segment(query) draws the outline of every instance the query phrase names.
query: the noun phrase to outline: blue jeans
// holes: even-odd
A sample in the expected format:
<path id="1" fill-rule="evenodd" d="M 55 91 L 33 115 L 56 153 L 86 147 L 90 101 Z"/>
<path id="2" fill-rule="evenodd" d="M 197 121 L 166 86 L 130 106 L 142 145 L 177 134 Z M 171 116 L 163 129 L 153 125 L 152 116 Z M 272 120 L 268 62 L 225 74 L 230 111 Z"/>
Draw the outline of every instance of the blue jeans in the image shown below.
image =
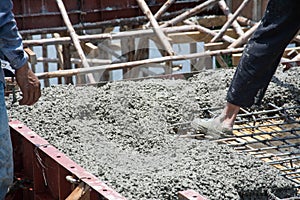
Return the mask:
<path id="1" fill-rule="evenodd" d="M 4 199 L 7 192 L 9 186 L 12 184 L 13 180 L 13 161 L 12 150 L 12 146 L 9 128 L 8 121 L 7 111 L 6 108 L 4 94 L 4 85 L 1 81 L 0 84 L 0 200 Z"/>

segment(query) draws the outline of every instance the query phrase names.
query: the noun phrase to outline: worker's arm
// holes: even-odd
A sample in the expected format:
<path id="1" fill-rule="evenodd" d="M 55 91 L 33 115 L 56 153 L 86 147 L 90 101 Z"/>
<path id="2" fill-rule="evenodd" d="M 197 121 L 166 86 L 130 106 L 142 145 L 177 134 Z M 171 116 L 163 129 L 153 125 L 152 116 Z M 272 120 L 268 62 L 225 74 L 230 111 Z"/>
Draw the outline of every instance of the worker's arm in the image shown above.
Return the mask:
<path id="1" fill-rule="evenodd" d="M 41 94 L 40 89 L 40 83 L 38 79 L 29 67 L 27 62 L 28 58 L 26 54 L 23 49 L 22 39 L 18 31 L 12 10 L 12 0 L 1 0 L 0 3 L 0 49 L 1 53 L 5 60 L 9 61 L 12 68 L 16 70 L 16 76 L 17 82 L 23 94 L 23 98 L 19 101 L 21 105 L 31 105 L 35 103 L 39 98 Z"/>

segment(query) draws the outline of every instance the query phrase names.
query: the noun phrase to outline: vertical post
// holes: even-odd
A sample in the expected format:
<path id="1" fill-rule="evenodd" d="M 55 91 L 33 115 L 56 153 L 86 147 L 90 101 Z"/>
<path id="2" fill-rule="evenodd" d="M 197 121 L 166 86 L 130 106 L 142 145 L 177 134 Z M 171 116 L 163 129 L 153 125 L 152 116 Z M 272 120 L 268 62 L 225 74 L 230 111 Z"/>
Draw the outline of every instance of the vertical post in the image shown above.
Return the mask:
<path id="1" fill-rule="evenodd" d="M 56 52 L 58 60 L 57 66 L 57 70 L 62 70 L 64 68 L 63 63 L 64 63 L 63 58 L 63 52 L 62 45 L 57 45 L 59 44 L 55 45 Z M 60 34 L 58 33 L 54 33 L 53 36 L 55 38 L 59 38 L 60 36 Z M 58 77 L 58 84 L 62 84 L 62 78 L 60 77 Z"/>
<path id="2" fill-rule="evenodd" d="M 211 42 L 215 42 L 220 38 L 223 36 L 227 29 L 236 19 L 242 10 L 250 1 L 251 0 L 244 0 L 242 3 L 235 12 L 227 21 L 223 26 L 216 36 L 214 36 L 214 37 L 211 41 Z"/>
<path id="3" fill-rule="evenodd" d="M 159 19 L 164 12 L 165 14 L 165 11 L 177 0 L 167 0 L 164 4 L 154 15 L 154 16 L 155 19 Z M 150 22 L 148 22 L 145 26 L 145 28 L 148 28 L 150 26 Z"/>
<path id="4" fill-rule="evenodd" d="M 48 56 L 48 54 L 47 45 L 44 45 L 43 43 L 42 48 L 42 56 L 43 58 L 47 58 Z M 43 64 L 44 72 L 49 72 L 49 66 L 48 62 L 44 62 Z M 44 85 L 45 87 L 49 87 L 50 85 L 49 79 L 44 79 Z M 41 37 L 43 39 L 47 38 L 47 35 L 46 34 L 42 34 Z"/>
<path id="5" fill-rule="evenodd" d="M 232 0 L 226 0 L 226 2 L 228 6 L 230 9 L 231 11 L 232 9 Z"/>
<path id="6" fill-rule="evenodd" d="M 129 38 L 122 38 L 121 41 L 121 53 L 123 57 L 125 57 L 127 62 L 134 61 L 135 55 L 135 38 L 131 37 L 127 37 Z M 123 78 L 130 78 L 131 76 L 131 72 L 132 68 L 124 68 L 123 71 Z M 120 28 L 120 31 L 126 31 L 130 29 L 128 26 L 124 26 Z"/>
<path id="7" fill-rule="evenodd" d="M 34 63 L 30 63 L 31 68 L 34 73 L 36 73 L 36 67 Z M 26 36 L 26 39 L 30 40 L 31 38 L 32 40 L 32 35 L 28 36 L 30 35 Z M 28 48 L 33 49 L 32 46 L 28 46 Z"/>
<path id="8" fill-rule="evenodd" d="M 66 69 L 70 69 L 72 68 L 71 59 L 70 48 L 70 44 L 63 44 L 63 68 Z M 72 77 L 64 77 L 65 81 L 65 84 L 73 84 Z"/>
<path id="9" fill-rule="evenodd" d="M 143 12 L 149 20 L 153 28 L 153 30 L 164 48 L 167 53 L 171 56 L 175 54 L 175 53 L 172 48 L 172 46 L 169 41 L 168 39 L 161 29 L 158 23 L 154 17 L 151 11 L 148 6 L 145 2 L 144 0 L 135 0 L 138 2 L 139 6 Z"/>
<path id="10" fill-rule="evenodd" d="M 223 12 L 227 17 L 227 19 L 231 18 L 232 17 L 232 13 L 231 13 L 229 8 L 225 1 L 226 0 L 220 0 L 218 3 L 219 6 Z M 241 27 L 237 21 L 238 20 L 234 20 L 232 24 L 233 27 L 238 35 L 241 36 L 245 33 L 244 32 Z"/>
<path id="11" fill-rule="evenodd" d="M 68 15 L 62 0 L 56 0 L 58 6 L 64 21 L 67 27 L 71 37 L 74 45 L 81 60 L 82 64 L 83 67 L 87 68 L 89 67 L 89 63 L 88 62 L 80 45 L 80 40 L 79 42 L 78 36 L 75 31 L 68 16 Z M 87 78 L 89 79 L 90 83 L 95 83 L 95 81 L 93 75 L 94 74 L 87 74 Z"/>
<path id="12" fill-rule="evenodd" d="M 99 81 L 109 81 L 110 79 L 110 72 L 107 70 L 102 70 L 104 71 L 99 71 Z M 110 59 L 111 55 L 108 51 L 100 50 L 99 53 L 99 58 L 102 59 Z M 105 40 L 100 42 L 105 46 L 109 46 L 111 44 L 111 40 Z"/>
<path id="13" fill-rule="evenodd" d="M 190 62 L 190 71 L 197 71 L 195 67 L 197 63 L 197 59 L 195 58 L 196 59 L 191 59 Z M 197 43 L 190 43 L 190 51 L 191 55 L 193 53 L 197 53 Z"/>
<path id="14" fill-rule="evenodd" d="M 252 16 L 253 14 L 252 19 L 252 20 L 257 21 L 259 21 L 262 17 L 262 0 L 255 0 L 253 1 L 253 5 Z"/>

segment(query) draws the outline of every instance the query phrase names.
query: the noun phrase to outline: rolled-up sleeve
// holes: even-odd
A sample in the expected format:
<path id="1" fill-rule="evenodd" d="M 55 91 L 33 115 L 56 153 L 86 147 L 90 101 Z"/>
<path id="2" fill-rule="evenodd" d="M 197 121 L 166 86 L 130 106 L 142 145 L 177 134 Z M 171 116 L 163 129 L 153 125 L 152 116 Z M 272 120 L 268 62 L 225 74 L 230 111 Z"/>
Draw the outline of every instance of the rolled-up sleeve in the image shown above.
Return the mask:
<path id="1" fill-rule="evenodd" d="M 27 62 L 28 58 L 26 53 L 24 52 L 23 47 L 21 35 L 19 34 L 14 16 L 12 12 L 12 4 L 11 0 L 1 0 L 0 3 L 0 46 L 1 56 L 10 63 L 11 67 L 17 70 L 18 69 L 20 68 Z"/>

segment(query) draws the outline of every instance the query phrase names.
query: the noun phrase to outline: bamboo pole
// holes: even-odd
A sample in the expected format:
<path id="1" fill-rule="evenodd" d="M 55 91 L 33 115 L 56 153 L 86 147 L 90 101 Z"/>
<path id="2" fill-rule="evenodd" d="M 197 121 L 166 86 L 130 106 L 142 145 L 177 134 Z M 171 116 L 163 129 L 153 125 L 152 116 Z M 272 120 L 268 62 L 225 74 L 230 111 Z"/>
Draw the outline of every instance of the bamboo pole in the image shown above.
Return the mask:
<path id="1" fill-rule="evenodd" d="M 201 12 L 209 6 L 210 6 L 218 2 L 220 0 L 207 0 L 199 5 L 185 12 L 170 20 L 165 22 L 163 25 L 161 25 L 162 28 L 175 25 L 180 22 L 183 21 L 188 18 L 192 16 Z"/>
<path id="2" fill-rule="evenodd" d="M 224 34 L 228 28 L 236 19 L 242 10 L 250 1 L 251 0 L 244 0 L 243 2 L 235 12 L 232 16 L 232 17 L 228 19 L 228 20 L 223 26 L 219 32 L 211 41 L 212 42 L 216 42 L 220 37 L 224 35 Z"/>
<path id="3" fill-rule="evenodd" d="M 186 60 L 203 57 L 227 54 L 238 53 L 242 52 L 245 48 L 238 48 L 234 49 L 230 49 L 220 50 L 210 51 L 199 53 L 190 54 L 186 55 L 182 55 L 168 56 L 156 58 L 144 60 L 128 62 L 124 63 L 118 63 L 109 65 L 95 66 L 88 68 L 82 68 L 66 70 L 57 71 L 53 72 L 41 73 L 37 73 L 36 76 L 41 79 L 48 78 L 66 76 L 71 76 L 75 75 L 91 73 L 96 72 L 100 70 L 112 70 L 125 68 L 148 64 L 153 63 L 160 63 L 169 61 Z"/>
<path id="4" fill-rule="evenodd" d="M 34 73 L 36 72 L 36 63 L 30 63 L 31 68 Z M 30 49 L 33 49 L 33 46 L 28 45 L 29 50 Z M 32 36 L 27 36 L 26 39 L 30 38 L 31 40 L 32 38 Z M 25 48 L 25 50 L 26 50 L 26 49 Z"/>
<path id="5" fill-rule="evenodd" d="M 225 0 L 220 0 L 218 3 L 219 6 L 223 12 L 227 17 L 228 19 L 232 17 L 232 13 L 231 13 L 229 8 L 226 3 Z M 244 32 L 241 27 L 237 21 L 238 20 L 234 20 L 232 24 L 233 27 L 238 35 L 241 36 L 245 33 Z"/>
<path id="6" fill-rule="evenodd" d="M 147 50 L 145 50 L 144 46 L 147 46 L 149 42 L 149 38 L 141 38 L 138 43 L 136 52 L 135 57 L 136 60 L 140 60 L 142 58 L 146 56 Z M 155 13 L 154 17 L 156 20 L 160 18 L 165 12 L 176 0 L 167 0 L 159 10 Z M 142 27 L 144 28 L 142 29 L 146 29 L 150 27 L 150 21 Z"/>
<path id="7" fill-rule="evenodd" d="M 83 51 L 80 45 L 80 41 L 78 38 L 78 36 L 75 31 L 68 16 L 68 15 L 62 0 L 56 0 L 58 6 L 64 21 L 67 27 L 73 42 L 76 49 L 80 58 L 82 61 L 82 66 L 86 68 L 90 67 L 87 61 Z M 89 80 L 91 83 L 95 83 L 95 82 L 94 78 L 92 74 L 87 74 L 87 76 Z"/>
<path id="8" fill-rule="evenodd" d="M 107 70 L 103 70 L 101 71 L 97 71 L 99 72 L 95 73 L 95 77 L 97 77 L 97 80 L 101 82 L 102 81 L 109 81 L 111 79 L 111 75 L 113 75 Z M 102 60 L 106 59 L 111 60 L 112 60 L 112 55 L 110 51 L 99 51 L 99 53 L 98 58 Z M 106 47 L 109 47 L 111 44 L 111 40 L 105 40 L 100 43 L 100 44 Z M 106 31 L 102 29 L 101 31 L 105 32 L 103 31 Z M 97 63 L 95 63 L 91 66 L 93 66 Z M 97 46 L 99 47 L 99 42 Z M 103 65 L 102 63 L 101 65 Z"/>
<path id="9" fill-rule="evenodd" d="M 167 0 L 163 5 L 154 15 L 154 17 L 156 20 L 160 18 L 166 11 L 176 0 Z M 146 23 L 148 24 L 145 24 L 144 28 L 149 28 L 150 24 L 150 22 Z"/>
<path id="10" fill-rule="evenodd" d="M 216 32 L 204 27 L 200 25 L 195 25 L 194 23 L 187 20 L 186 20 L 183 22 L 191 26 L 192 26 L 197 30 L 200 32 L 203 32 L 208 34 L 212 36 L 216 36 L 217 34 Z M 232 43 L 235 42 L 235 39 L 230 37 L 226 35 L 225 35 L 221 37 L 223 38 L 222 39 L 226 42 Z"/>
<path id="11" fill-rule="evenodd" d="M 236 41 L 230 44 L 227 48 L 236 48 L 241 46 L 245 44 L 255 31 L 259 25 L 261 23 L 258 23 L 256 24 L 247 31 L 244 35 L 239 37 Z"/>
<path id="12" fill-rule="evenodd" d="M 129 37 L 127 38 L 123 38 L 120 40 L 121 46 L 121 53 L 124 58 L 125 56 L 125 62 L 129 62 L 134 60 L 135 54 L 135 38 L 133 37 Z M 125 68 L 121 71 L 123 71 L 123 78 L 126 77 L 131 77 L 131 68 Z M 124 27 L 120 27 L 120 31 L 128 31 L 126 30 L 131 29 L 134 27 L 122 26 Z"/>
<path id="13" fill-rule="evenodd" d="M 146 30 L 138 30 L 122 32 L 108 33 L 96 34 L 90 35 L 86 35 L 78 36 L 79 40 L 84 42 L 93 41 L 101 41 L 107 39 L 111 40 L 115 40 L 130 37 L 140 38 L 145 37 L 150 37 L 154 36 L 154 35 L 153 31 L 149 29 L 144 29 Z M 71 43 L 72 39 L 69 37 L 61 37 L 59 38 L 50 38 L 46 39 L 30 40 L 25 40 L 24 39 L 23 44 L 29 46 L 37 46 L 45 44 L 46 45 L 67 44 Z M 180 32 L 197 31 L 201 27 L 197 25 L 197 26 L 193 24 L 194 25 L 179 26 L 163 28 L 162 31 L 168 34 L 176 33 Z M 214 32 L 209 29 L 203 27 L 202 31 L 203 30 Z M 229 39 L 231 37 L 225 36 L 223 36 Z"/>
<path id="14" fill-rule="evenodd" d="M 258 22 L 252 21 L 252 20 L 242 16 L 239 16 L 238 15 L 237 20 L 241 25 L 246 26 L 253 26 Z"/>
<path id="15" fill-rule="evenodd" d="M 57 70 L 62 70 L 63 68 L 63 50 L 62 45 L 58 44 L 54 46 L 56 47 L 55 48 L 57 53 L 57 58 L 58 62 L 56 62 L 57 64 Z M 55 38 L 59 38 L 60 36 L 60 34 L 58 33 L 53 33 L 53 37 Z M 58 78 L 58 84 L 62 84 L 62 78 Z"/>
<path id="16" fill-rule="evenodd" d="M 46 45 L 43 45 L 42 48 L 42 56 L 44 57 L 48 57 L 48 49 Z M 45 87 L 49 87 L 50 86 L 50 82 L 49 79 L 45 79 L 44 81 L 44 85 Z M 43 66 L 44 64 L 44 71 L 47 72 L 49 71 L 49 67 L 48 63 L 44 63 Z M 46 34 L 42 34 L 41 36 L 42 40 L 43 38 L 47 38 L 47 35 Z"/>
<path id="17" fill-rule="evenodd" d="M 87 59 L 89 63 L 93 64 L 102 65 L 107 64 L 111 64 L 112 62 L 111 60 L 107 59 L 99 59 L 93 58 L 89 59 L 89 58 Z M 50 63 L 60 63 L 60 59 L 58 58 L 51 58 L 39 57 L 38 59 L 37 57 L 37 62 Z M 71 58 L 70 60 L 72 64 L 79 64 L 83 62 L 80 59 L 76 58 Z M 59 70 L 63 69 L 61 68 L 57 69 Z"/>
<path id="18" fill-rule="evenodd" d="M 72 45 L 68 44 L 64 44 L 62 47 L 63 51 L 63 69 L 66 70 L 71 69 L 71 61 L 70 46 Z M 73 84 L 73 82 L 72 77 L 68 77 L 66 76 L 64 77 L 65 83 L 66 84 Z"/>
<path id="19" fill-rule="evenodd" d="M 300 43 L 300 36 L 298 34 L 294 37 L 293 41 L 298 42 L 296 43 Z"/>
<path id="20" fill-rule="evenodd" d="M 145 2 L 144 0 L 136 0 L 138 3 L 141 9 L 146 16 L 149 20 L 153 28 L 153 30 L 160 41 L 162 45 L 165 49 L 169 55 L 175 55 L 175 54 L 174 50 L 173 50 L 168 38 L 166 36 L 161 29 L 158 23 L 154 17 L 151 11 L 148 6 Z"/>
<path id="21" fill-rule="evenodd" d="M 292 57 L 291 61 L 300 61 L 300 54 L 298 54 L 293 58 Z"/>

